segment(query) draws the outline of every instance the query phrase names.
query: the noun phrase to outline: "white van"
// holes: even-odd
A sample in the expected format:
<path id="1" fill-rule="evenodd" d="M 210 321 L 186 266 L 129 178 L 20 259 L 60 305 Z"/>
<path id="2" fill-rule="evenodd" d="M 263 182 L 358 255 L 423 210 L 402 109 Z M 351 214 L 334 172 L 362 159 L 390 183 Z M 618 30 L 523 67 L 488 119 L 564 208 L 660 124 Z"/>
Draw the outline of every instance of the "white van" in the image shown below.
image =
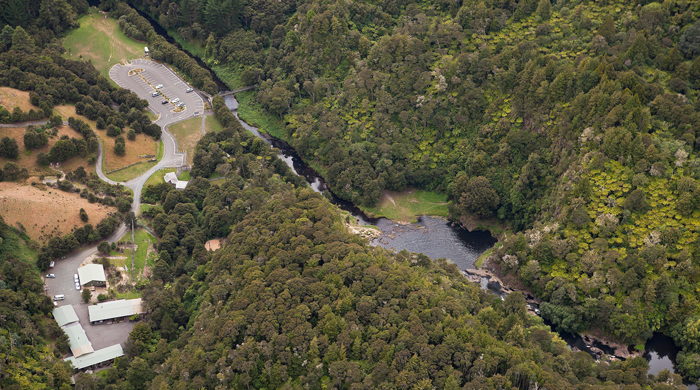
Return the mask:
<path id="1" fill-rule="evenodd" d="M 175 104 L 179 102 L 181 100 L 178 98 L 176 98 L 171 101 L 171 102 Z"/>
<path id="2" fill-rule="evenodd" d="M 54 295 L 53 299 L 54 301 L 63 300 L 65 299 L 65 295 L 63 294 L 57 294 L 59 295 Z"/>

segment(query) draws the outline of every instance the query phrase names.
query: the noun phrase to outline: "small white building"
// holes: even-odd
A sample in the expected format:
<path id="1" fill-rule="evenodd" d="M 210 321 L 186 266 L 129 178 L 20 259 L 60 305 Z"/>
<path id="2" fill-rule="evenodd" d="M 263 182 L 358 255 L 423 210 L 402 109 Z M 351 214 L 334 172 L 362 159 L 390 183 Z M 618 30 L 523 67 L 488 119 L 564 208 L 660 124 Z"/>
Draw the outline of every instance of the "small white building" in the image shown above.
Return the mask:
<path id="1" fill-rule="evenodd" d="M 174 185 L 177 190 L 183 190 L 187 187 L 188 181 L 184 181 L 178 180 L 176 173 L 172 172 L 167 172 L 164 177 L 164 181 L 173 185 Z"/>

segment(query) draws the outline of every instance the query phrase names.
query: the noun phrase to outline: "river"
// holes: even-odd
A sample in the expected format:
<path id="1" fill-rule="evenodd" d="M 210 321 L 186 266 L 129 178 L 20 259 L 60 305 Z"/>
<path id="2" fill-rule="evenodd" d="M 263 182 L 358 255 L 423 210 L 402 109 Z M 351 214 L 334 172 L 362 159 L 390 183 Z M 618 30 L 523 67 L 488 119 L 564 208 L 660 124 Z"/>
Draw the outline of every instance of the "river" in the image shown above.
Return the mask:
<path id="1" fill-rule="evenodd" d="M 306 164 L 291 146 L 282 141 L 261 133 L 257 129 L 238 118 L 238 103 L 233 95 L 225 96 L 226 103 L 246 129 L 271 146 L 280 150 L 279 157 L 297 174 L 303 176 L 312 188 L 319 193 L 324 193 L 337 206 L 353 215 L 360 225 L 374 225 L 382 232 L 381 236 L 371 241 L 370 244 L 397 251 L 405 250 L 421 253 L 433 259 L 444 258 L 451 260 L 461 269 L 474 268 L 474 264 L 479 255 L 494 245 L 496 241 L 489 232 L 475 231 L 471 232 L 441 218 L 428 216 L 420 216 L 415 224 L 400 224 L 384 218 L 369 218 L 355 205 L 337 197 L 328 188 L 322 177 Z M 644 356 L 649 363 L 649 374 L 658 374 L 663 368 L 674 372 L 675 357 L 679 349 L 670 338 L 657 332 L 646 344 Z M 216 83 L 222 90 L 227 89 L 225 85 L 207 65 L 198 57 L 186 51 L 157 23 L 148 14 L 137 9 L 139 13 L 151 23 L 157 33 L 186 53 L 212 74 Z M 582 343 L 581 336 L 563 333 L 559 334 L 571 348 L 577 348 L 591 353 L 590 347 Z M 605 352 L 610 352 L 605 347 L 594 343 L 596 347 L 600 348 Z M 698 390 L 696 384 L 690 384 L 687 389 Z M 91 0 L 91 5 L 99 1 Z"/>

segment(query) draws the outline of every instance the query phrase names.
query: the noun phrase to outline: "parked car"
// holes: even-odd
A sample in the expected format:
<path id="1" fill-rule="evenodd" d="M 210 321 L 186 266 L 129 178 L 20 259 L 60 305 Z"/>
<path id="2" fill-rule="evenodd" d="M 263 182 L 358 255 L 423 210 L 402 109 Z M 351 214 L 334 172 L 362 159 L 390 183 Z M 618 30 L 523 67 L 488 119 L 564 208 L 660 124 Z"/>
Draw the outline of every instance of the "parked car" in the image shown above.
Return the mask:
<path id="1" fill-rule="evenodd" d="M 187 88 L 186 91 L 186 93 L 189 93 L 194 91 L 194 89 L 190 87 L 191 88 Z"/>
<path id="2" fill-rule="evenodd" d="M 78 274 L 74 274 L 74 282 L 78 283 L 79 282 L 79 278 Z"/>
<path id="3" fill-rule="evenodd" d="M 177 105 L 177 107 L 183 107 L 185 105 L 184 102 L 179 102 Z"/>
<path id="4" fill-rule="evenodd" d="M 50 268 L 54 268 L 55 264 L 55 261 L 51 261 L 49 267 Z"/>
<path id="5" fill-rule="evenodd" d="M 61 294 L 57 294 L 59 295 L 54 295 L 53 299 L 55 300 L 53 301 L 63 300 L 65 299 L 65 295 Z"/>
<path id="6" fill-rule="evenodd" d="M 164 100 L 160 103 L 164 105 L 168 103 L 168 102 L 167 98 L 166 100 Z"/>
<path id="7" fill-rule="evenodd" d="M 47 273 L 46 278 L 55 278 L 55 274 L 48 274 Z"/>
<path id="8" fill-rule="evenodd" d="M 159 84 L 154 87 L 157 89 L 163 88 L 163 84 Z"/>
<path id="9" fill-rule="evenodd" d="M 76 290 L 80 290 L 81 288 L 80 283 L 78 282 L 75 283 Z"/>
<path id="10" fill-rule="evenodd" d="M 160 95 L 160 92 L 156 91 L 151 93 L 152 97 L 155 97 Z"/>
<path id="11" fill-rule="evenodd" d="M 181 100 L 178 98 L 176 98 L 172 100 L 172 103 L 176 104 L 177 103 Z"/>

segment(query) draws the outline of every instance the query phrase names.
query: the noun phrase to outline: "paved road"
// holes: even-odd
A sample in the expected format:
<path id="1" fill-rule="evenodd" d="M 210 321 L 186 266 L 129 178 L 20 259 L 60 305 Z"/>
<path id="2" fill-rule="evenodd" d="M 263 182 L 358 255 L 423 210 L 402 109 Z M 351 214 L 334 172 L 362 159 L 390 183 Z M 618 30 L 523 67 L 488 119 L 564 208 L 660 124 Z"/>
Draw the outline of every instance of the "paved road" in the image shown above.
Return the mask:
<path id="1" fill-rule="evenodd" d="M 121 184 L 133 190 L 133 197 L 132 209 L 135 214 L 139 213 L 142 188 L 149 177 L 160 169 L 185 165 L 185 154 L 177 152 L 177 141 L 166 129 L 171 124 L 199 115 L 203 115 L 204 101 L 198 92 L 185 93 L 188 85 L 165 66 L 148 60 L 135 60 L 128 65 L 116 64 L 109 72 L 110 76 L 119 86 L 132 91 L 149 102 L 149 109 L 159 116 L 156 122 L 163 129 L 162 136 L 164 151 L 162 159 L 154 166 L 142 175 L 127 182 L 119 183 L 108 178 L 102 170 L 103 149 L 100 142 L 96 165 L 96 174 L 104 181 L 110 184 Z M 75 288 L 74 275 L 82 262 L 89 257 L 97 254 L 97 245 L 92 245 L 56 261 L 56 267 L 46 272 L 55 274 L 57 278 L 46 279 L 47 295 L 52 297 L 59 294 L 65 295 L 65 300 L 57 301 L 58 305 L 73 305 L 88 336 L 96 350 L 125 340 L 133 327 L 133 323 L 123 323 L 111 325 L 90 325 L 87 315 L 87 305 L 82 302 L 81 291 Z M 176 113 L 173 103 L 161 104 L 163 96 L 152 97 L 153 86 L 163 84 L 159 91 L 171 100 L 177 97 L 185 104 L 185 109 Z M 105 241 L 112 243 L 122 238 L 129 230 L 122 224 Z M 15 127 L 33 124 L 40 125 L 47 121 L 39 121 L 4 125 L 0 127 Z M 131 69 L 144 69 L 139 75 L 128 76 Z"/>
<path id="2" fill-rule="evenodd" d="M 164 151 L 162 159 L 144 174 L 123 184 L 133 190 L 134 196 L 133 211 L 138 214 L 142 189 L 149 177 L 158 170 L 165 168 L 178 167 L 186 164 L 184 153 L 177 153 L 177 141 L 167 129 L 169 125 L 195 116 L 203 114 L 204 101 L 197 91 L 188 93 L 185 92 L 190 86 L 181 79 L 170 69 L 164 65 L 143 59 L 137 59 L 127 65 L 117 64 L 110 69 L 109 76 L 121 87 L 130 90 L 149 102 L 149 109 L 160 117 L 155 123 L 161 126 Z M 165 95 L 171 101 L 178 97 L 185 105 L 185 109 L 179 113 L 175 111 L 175 105 L 171 103 L 161 104 Z M 97 168 L 98 174 L 102 180 L 112 183 L 101 171 L 101 162 L 98 157 Z M 155 97 L 151 96 L 158 84 L 164 85 L 157 90 L 163 94 Z M 129 75 L 130 70 L 142 69 L 141 73 Z"/>

